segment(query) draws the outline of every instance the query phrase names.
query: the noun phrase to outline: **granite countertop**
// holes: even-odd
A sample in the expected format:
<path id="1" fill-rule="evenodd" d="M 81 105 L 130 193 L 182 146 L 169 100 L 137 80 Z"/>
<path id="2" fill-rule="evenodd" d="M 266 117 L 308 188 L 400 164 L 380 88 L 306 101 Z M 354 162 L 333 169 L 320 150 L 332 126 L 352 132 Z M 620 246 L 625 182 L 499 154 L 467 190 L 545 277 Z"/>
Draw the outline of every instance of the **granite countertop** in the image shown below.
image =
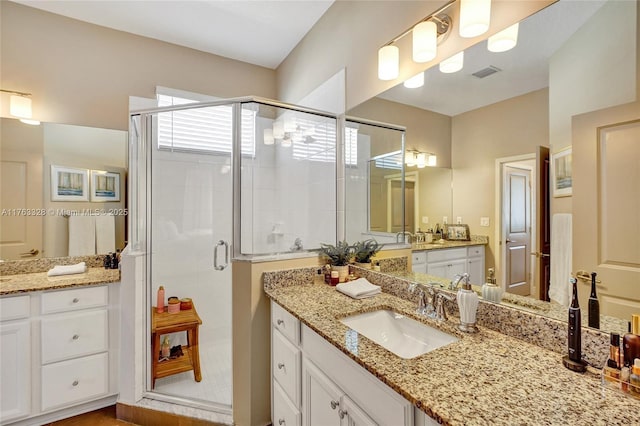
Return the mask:
<path id="1" fill-rule="evenodd" d="M 415 315 L 415 304 L 385 292 L 370 299 L 354 300 L 338 292 L 334 288 L 323 283 L 304 284 L 264 289 L 267 295 L 336 347 L 430 416 L 447 425 L 491 425 L 614 424 L 627 425 L 637 423 L 640 402 L 615 390 L 602 387 L 598 371 L 590 368 L 586 374 L 573 373 L 561 365 L 562 355 L 482 327 L 478 334 L 465 334 L 456 330 L 457 318 L 451 317 L 442 323 Z M 380 309 L 391 309 L 457 336 L 459 341 L 413 359 L 403 360 L 360 334 L 355 347 L 345 345 L 348 329 L 338 319 L 352 314 Z"/>
<path id="2" fill-rule="evenodd" d="M 120 281 L 120 270 L 114 269 L 95 268 L 88 268 L 86 273 L 49 277 L 46 272 L 27 273 L 10 275 L 2 275 L 0 278 L 0 295 L 5 295 L 36 291 L 50 290 L 81 286 L 116 282 Z"/>
<path id="3" fill-rule="evenodd" d="M 450 241 L 441 239 L 437 242 L 427 243 L 412 243 L 411 246 L 412 251 L 435 250 L 442 249 L 446 249 L 460 247 L 464 247 L 480 245 L 484 245 L 488 244 L 488 241 L 475 240 L 467 241 Z"/>

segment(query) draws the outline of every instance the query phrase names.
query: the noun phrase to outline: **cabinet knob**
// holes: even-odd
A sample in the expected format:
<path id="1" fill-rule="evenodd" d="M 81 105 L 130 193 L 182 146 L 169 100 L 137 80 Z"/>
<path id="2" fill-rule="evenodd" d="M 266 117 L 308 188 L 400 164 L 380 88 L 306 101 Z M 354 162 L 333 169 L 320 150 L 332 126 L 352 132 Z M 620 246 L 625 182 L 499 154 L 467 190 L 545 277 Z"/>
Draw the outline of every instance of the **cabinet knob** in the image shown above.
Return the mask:
<path id="1" fill-rule="evenodd" d="M 71 301 L 74 303 L 78 303 L 79 302 L 79 298 L 75 298 Z"/>
<path id="2" fill-rule="evenodd" d="M 73 340 L 78 340 L 79 336 L 78 334 L 74 334 L 72 337 Z"/>
<path id="3" fill-rule="evenodd" d="M 284 425 L 286 423 L 284 419 L 283 420 L 282 418 L 278 420 L 278 424 L 280 425 Z"/>
<path id="4" fill-rule="evenodd" d="M 348 414 L 346 410 L 339 409 L 339 411 L 338 411 L 340 419 L 344 419 L 344 417 Z"/>
<path id="5" fill-rule="evenodd" d="M 284 324 L 284 321 L 282 319 L 278 319 L 277 322 L 278 325 L 280 325 Z"/>
<path id="6" fill-rule="evenodd" d="M 331 400 L 333 401 L 330 402 L 331 408 L 335 410 L 339 405 L 339 402 Z"/>
<path id="7" fill-rule="evenodd" d="M 79 381 L 78 380 L 74 380 L 74 383 L 73 381 L 72 386 L 74 386 L 74 387 L 78 385 L 79 383 Z"/>
<path id="8" fill-rule="evenodd" d="M 278 369 L 284 369 L 285 365 L 284 363 L 278 363 Z"/>

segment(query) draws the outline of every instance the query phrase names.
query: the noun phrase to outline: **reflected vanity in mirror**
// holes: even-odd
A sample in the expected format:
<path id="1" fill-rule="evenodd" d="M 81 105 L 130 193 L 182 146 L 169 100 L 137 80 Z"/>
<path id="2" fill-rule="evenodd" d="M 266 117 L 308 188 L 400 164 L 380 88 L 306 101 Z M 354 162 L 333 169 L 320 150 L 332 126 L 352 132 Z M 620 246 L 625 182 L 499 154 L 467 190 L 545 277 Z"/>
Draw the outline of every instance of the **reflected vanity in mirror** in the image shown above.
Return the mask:
<path id="1" fill-rule="evenodd" d="M 584 46 L 594 46 L 591 34 L 594 28 L 616 27 L 628 43 L 602 40 L 599 53 L 624 51 L 617 56 L 636 58 L 637 48 L 627 48 L 636 37 L 635 21 L 637 4 L 611 1 L 575 2 L 561 0 L 521 22 L 517 45 L 513 50 L 500 53 L 488 52 L 486 40 L 464 51 L 464 68 L 453 74 L 447 74 L 435 66 L 425 71 L 424 87 L 409 89 L 400 84 L 348 111 L 351 116 L 391 123 L 406 127 L 406 149 L 438 153 L 438 165 L 451 167 L 449 187 L 443 177 L 440 196 L 448 190 L 451 194 L 450 209 L 435 213 L 419 213 L 414 219 L 416 227 L 428 228 L 448 216 L 449 223 L 455 223 L 458 216 L 469 225 L 471 234 L 489 236 L 485 268 L 496 267 L 499 285 L 504 285 L 507 237 L 502 222 L 499 161 L 505 158 L 521 161 L 527 156 L 535 175 L 536 148 L 549 145 L 552 154 L 574 144 L 574 173 L 577 168 L 576 143 L 587 143 L 585 138 L 572 140 L 572 120 L 581 114 L 604 109 L 635 100 L 623 95 L 636 93 L 626 78 L 589 80 L 591 74 L 581 72 L 579 77 L 572 63 L 583 64 L 582 70 L 597 68 L 588 66 L 592 61 L 603 61 L 596 56 L 584 57 Z M 551 196 L 542 202 L 535 202 L 535 189 L 527 209 L 532 219 L 530 249 L 523 256 L 523 279 L 528 281 L 531 289 L 529 297 L 506 293 L 502 303 L 561 320 L 567 319 L 567 308 L 558 303 L 538 300 L 541 286 L 546 286 L 544 276 L 537 268 L 540 257 L 532 256 L 543 252 L 537 245 L 542 239 L 535 230 L 551 226 L 536 218 L 545 206 L 552 219 L 554 213 L 573 212 L 574 216 L 587 217 L 592 226 L 598 226 L 595 208 L 584 208 L 579 194 L 592 191 L 591 186 L 580 191 L 575 180 L 573 196 L 560 199 Z M 604 279 L 598 289 L 601 299 L 601 330 L 624 333 L 631 312 L 639 312 L 638 272 L 624 287 L 618 283 L 606 285 Z M 574 226 L 573 251 L 566 254 L 569 259 L 573 256 L 573 273 L 578 269 L 596 270 L 602 267 L 601 262 L 586 263 L 576 257 L 576 246 L 599 244 L 593 237 L 598 232 L 576 232 Z M 599 126 L 639 119 L 636 106 L 636 113 L 623 115 L 611 111 Z M 586 315 L 589 287 L 585 281 L 579 289 L 581 306 Z M 416 199 L 433 200 L 433 192 L 426 193 L 421 177 Z M 604 101 L 602 92 L 622 94 Z M 347 184 L 347 206 L 354 195 Z M 560 261 L 557 253 L 551 253 L 551 263 Z M 637 81 L 637 72 L 633 67 L 631 81 Z M 415 169 L 407 168 L 407 180 Z M 428 216 L 428 225 L 423 224 L 423 216 Z M 352 225 L 347 219 L 347 236 Z M 411 209 L 409 202 L 405 202 L 404 209 Z M 559 279 L 554 285 L 564 285 Z"/>
<path id="2" fill-rule="evenodd" d="M 2 171 L 0 210 L 2 211 L 0 237 L 0 259 L 13 260 L 105 254 L 123 248 L 125 244 L 127 159 L 127 132 L 123 131 L 43 122 L 40 126 L 27 125 L 16 119 L 1 118 L 1 149 Z"/>

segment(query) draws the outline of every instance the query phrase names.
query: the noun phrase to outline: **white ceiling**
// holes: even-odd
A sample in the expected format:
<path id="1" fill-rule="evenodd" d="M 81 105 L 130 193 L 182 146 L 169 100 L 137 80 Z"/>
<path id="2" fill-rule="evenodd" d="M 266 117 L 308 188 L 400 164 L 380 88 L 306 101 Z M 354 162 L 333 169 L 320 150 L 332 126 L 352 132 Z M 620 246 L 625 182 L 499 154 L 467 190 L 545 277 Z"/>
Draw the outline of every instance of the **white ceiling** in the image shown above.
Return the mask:
<path id="1" fill-rule="evenodd" d="M 54 0 L 13 0 L 18 3 L 87 22 L 159 40 L 274 69 L 280 64 L 330 6 L 334 0 L 147 0 L 81 0 L 66 1 Z"/>
<path id="2" fill-rule="evenodd" d="M 442 74 L 436 65 L 425 72 L 425 86 L 415 89 L 407 89 L 401 83 L 378 96 L 385 99 L 452 116 L 546 87 L 548 83 L 549 58 L 576 30 L 604 4 L 607 0 L 561 0 L 521 22 L 519 28 L 518 45 L 511 50 L 501 53 L 490 53 L 486 47 L 486 41 L 478 43 L 465 51 L 464 67 L 461 71 L 451 74 Z M 480 80 L 472 74 L 491 65 L 503 70 Z"/>

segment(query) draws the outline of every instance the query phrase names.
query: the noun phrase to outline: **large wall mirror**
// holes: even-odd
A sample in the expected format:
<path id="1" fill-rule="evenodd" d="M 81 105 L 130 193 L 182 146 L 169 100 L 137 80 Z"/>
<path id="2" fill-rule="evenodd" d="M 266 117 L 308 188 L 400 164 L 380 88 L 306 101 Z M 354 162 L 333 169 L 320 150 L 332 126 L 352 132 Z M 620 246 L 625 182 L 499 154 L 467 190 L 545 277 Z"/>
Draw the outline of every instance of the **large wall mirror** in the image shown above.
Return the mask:
<path id="1" fill-rule="evenodd" d="M 127 132 L 115 130 L 51 123 L 43 123 L 38 126 L 27 125 L 15 119 L 1 118 L 0 154 L 2 171 L 0 208 L 2 212 L 0 234 L 0 259 L 11 260 L 103 254 L 123 248 L 125 244 L 127 160 Z"/>
<path id="2" fill-rule="evenodd" d="M 421 226 L 424 215 L 431 226 L 447 216 L 450 222 L 463 215 L 463 223 L 469 223 L 472 234 L 489 236 L 490 242 L 487 247 L 486 267 L 500 266 L 501 232 L 494 219 L 500 216 L 500 202 L 496 195 L 497 160 L 504 157 L 517 158 L 532 154 L 535 161 L 536 146 L 549 146 L 552 154 L 573 145 L 575 168 L 576 139 L 572 140 L 572 120 L 579 115 L 614 107 L 635 101 L 637 78 L 636 62 L 637 18 L 637 2 L 595 1 L 560 1 L 520 22 L 517 46 L 505 53 L 488 52 L 486 40 L 465 50 L 463 68 L 455 73 L 443 73 L 437 65 L 424 72 L 424 87 L 409 89 L 400 84 L 348 111 L 348 115 L 406 126 L 406 148 L 438 153 L 438 166 L 452 169 L 448 179 L 446 173 L 432 181 L 440 183 L 436 189 L 424 185 L 419 177 L 419 200 L 447 199 L 446 192 L 451 195 L 450 207 L 434 213 L 420 210 L 415 224 Z M 607 316 L 620 318 L 612 328 L 625 324 L 640 302 L 636 278 L 636 285 L 616 286 L 618 293 L 614 294 L 611 286 L 600 286 L 604 302 L 615 299 L 621 302 L 601 309 Z M 594 217 L 597 209 L 577 209 L 575 190 L 573 197 L 556 198 L 551 194 L 550 213 L 573 213 L 573 217 Z M 542 301 L 526 302 L 540 297 L 534 288 L 519 306 L 566 320 L 566 311 L 550 309 Z M 615 59 L 617 66 L 614 76 L 603 70 L 602 64 Z M 583 282 L 580 289 L 582 306 L 586 307 L 587 283 Z M 534 281 L 536 259 L 533 255 L 528 267 Z M 627 115 L 619 120 L 609 114 L 608 123 L 631 120 Z M 532 219 L 540 206 L 534 204 L 531 213 Z M 514 110 L 522 112 L 517 121 L 513 119 Z M 407 168 L 407 174 L 426 171 Z M 587 266 L 573 264 L 573 271 Z M 347 185 L 347 200 L 352 196 Z M 623 303 L 627 303 L 627 309 L 620 309 Z"/>

